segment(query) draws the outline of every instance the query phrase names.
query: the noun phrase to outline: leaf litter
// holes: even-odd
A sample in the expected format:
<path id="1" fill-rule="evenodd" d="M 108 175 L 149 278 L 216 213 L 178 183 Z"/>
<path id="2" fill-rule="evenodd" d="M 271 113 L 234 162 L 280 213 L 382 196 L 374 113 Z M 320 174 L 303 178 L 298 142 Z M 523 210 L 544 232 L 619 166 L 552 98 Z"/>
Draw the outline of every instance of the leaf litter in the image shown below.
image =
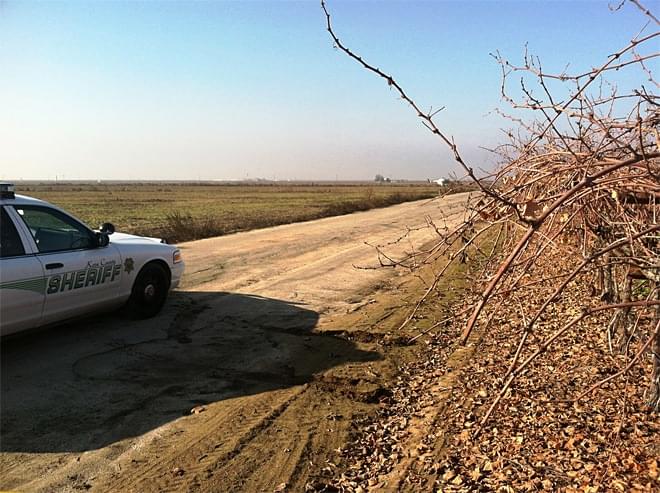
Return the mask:
<path id="1" fill-rule="evenodd" d="M 482 429 L 479 423 L 502 387 L 518 343 L 525 312 L 533 312 L 545 299 L 542 287 L 517 300 L 525 305 L 523 313 L 517 303 L 503 303 L 487 336 L 474 334 L 468 357 L 455 358 L 461 350 L 456 341 L 463 325 L 459 319 L 439 332 L 426 334 L 419 342 L 420 358 L 399 368 L 399 376 L 390 393 L 381 397 L 377 411 L 353 421 L 351 442 L 307 484 L 306 491 L 351 492 L 378 490 L 463 492 L 482 491 L 511 492 L 542 491 L 581 492 L 660 492 L 660 418 L 647 407 L 643 397 L 648 387 L 652 364 L 649 357 L 640 361 L 619 378 L 612 379 L 578 401 L 574 399 L 593 384 L 625 368 L 633 356 L 609 352 L 606 331 L 607 315 L 586 318 L 575 330 L 566 333 L 518 377 Z M 563 303 L 553 305 L 523 349 L 522 359 L 538 349 L 542 341 L 578 313 L 590 281 L 585 275 L 562 295 Z M 431 409 L 438 414 L 422 436 L 412 443 L 414 422 Z M 547 263 L 547 276 L 561 270 L 559 258 Z M 438 386 L 451 375 L 450 388 Z M 641 342 L 632 334 L 631 347 Z M 425 316 L 429 316 L 433 306 L 427 306 Z"/>

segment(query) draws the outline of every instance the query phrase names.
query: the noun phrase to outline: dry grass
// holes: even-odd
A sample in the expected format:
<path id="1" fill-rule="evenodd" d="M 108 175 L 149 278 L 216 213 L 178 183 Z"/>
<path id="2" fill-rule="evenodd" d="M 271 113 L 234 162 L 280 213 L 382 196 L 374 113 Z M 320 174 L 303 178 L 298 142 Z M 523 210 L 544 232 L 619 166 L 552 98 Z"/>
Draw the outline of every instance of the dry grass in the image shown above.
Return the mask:
<path id="1" fill-rule="evenodd" d="M 48 201 L 72 213 L 93 227 L 107 221 L 114 223 L 118 231 L 154 236 L 164 237 L 173 242 L 197 239 L 264 227 L 350 213 L 409 201 L 435 197 L 443 188 L 423 183 L 413 184 L 294 184 L 290 185 L 272 184 L 208 184 L 152 183 L 88 184 L 22 183 L 17 185 L 18 192 Z"/>

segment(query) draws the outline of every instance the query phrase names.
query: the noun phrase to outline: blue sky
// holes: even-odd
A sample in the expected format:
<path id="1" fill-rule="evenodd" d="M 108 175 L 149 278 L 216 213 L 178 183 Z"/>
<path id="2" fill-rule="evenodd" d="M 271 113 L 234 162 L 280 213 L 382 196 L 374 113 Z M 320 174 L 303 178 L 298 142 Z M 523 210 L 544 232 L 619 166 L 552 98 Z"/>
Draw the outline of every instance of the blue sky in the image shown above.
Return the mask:
<path id="1" fill-rule="evenodd" d="M 119 2 L 44 2 L 0 0 L 0 179 L 204 179 L 372 179 L 376 173 L 403 179 L 436 178 L 456 169 L 446 148 L 420 125 L 413 114 L 386 85 L 333 48 L 317 1 Z M 526 41 L 547 69 L 560 71 L 568 62 L 577 70 L 589 69 L 626 44 L 647 21 L 631 4 L 613 14 L 605 1 L 407 1 L 328 1 L 336 32 L 347 45 L 384 70 L 390 72 L 424 108 L 446 106 L 438 120 L 475 167 L 493 164 L 479 146 L 491 147 L 502 140 L 500 128 L 510 125 L 488 112 L 502 105 L 499 94 L 500 70 L 488 53 L 498 49 L 511 60 L 520 61 Z M 635 74 L 626 83 L 642 84 L 644 74 Z M 646 0 L 650 8 L 660 4 Z"/>

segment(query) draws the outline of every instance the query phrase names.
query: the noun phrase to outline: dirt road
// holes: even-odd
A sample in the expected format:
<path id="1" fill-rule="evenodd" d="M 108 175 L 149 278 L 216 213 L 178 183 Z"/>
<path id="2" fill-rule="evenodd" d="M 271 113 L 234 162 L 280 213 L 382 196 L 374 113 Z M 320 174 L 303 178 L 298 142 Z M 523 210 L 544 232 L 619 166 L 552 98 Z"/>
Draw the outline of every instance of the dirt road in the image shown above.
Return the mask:
<path id="1" fill-rule="evenodd" d="M 303 491 L 308 477 L 325 466 L 332 453 L 346 441 L 354 417 L 370 412 L 388 380 L 396 375 L 396 355 L 364 331 L 380 329 L 374 322 L 357 328 L 355 313 L 378 304 L 399 273 L 391 269 L 360 270 L 353 267 L 378 264 L 374 249 L 364 243 L 383 244 L 399 238 L 405 230 L 426 224 L 425 215 L 431 215 L 439 226 L 459 220 L 466 197 L 463 193 L 434 202 L 415 202 L 372 211 L 191 242 L 182 245 L 187 265 L 186 279 L 159 316 L 147 321 L 132 321 L 115 314 L 74 323 L 2 342 L 2 362 L 0 490 L 41 491 L 270 491 Z M 411 231 L 410 238 L 388 247 L 390 253 L 409 251 L 430 240 L 434 234 L 429 228 Z"/>

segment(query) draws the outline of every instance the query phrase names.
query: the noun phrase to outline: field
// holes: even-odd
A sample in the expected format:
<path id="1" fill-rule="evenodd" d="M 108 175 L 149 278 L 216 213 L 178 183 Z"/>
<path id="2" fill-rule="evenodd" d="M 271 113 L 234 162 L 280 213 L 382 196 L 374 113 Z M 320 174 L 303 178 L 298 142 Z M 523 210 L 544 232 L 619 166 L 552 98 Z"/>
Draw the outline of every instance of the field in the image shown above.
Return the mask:
<path id="1" fill-rule="evenodd" d="M 166 238 L 170 241 L 184 241 L 226 234 L 234 232 L 342 214 L 437 196 L 440 188 L 426 183 L 386 184 L 361 183 L 339 184 L 297 184 L 131 183 L 25 183 L 17 184 L 17 192 L 43 199 L 59 206 L 75 215 L 94 228 L 104 222 L 112 222 L 119 231 Z"/>

